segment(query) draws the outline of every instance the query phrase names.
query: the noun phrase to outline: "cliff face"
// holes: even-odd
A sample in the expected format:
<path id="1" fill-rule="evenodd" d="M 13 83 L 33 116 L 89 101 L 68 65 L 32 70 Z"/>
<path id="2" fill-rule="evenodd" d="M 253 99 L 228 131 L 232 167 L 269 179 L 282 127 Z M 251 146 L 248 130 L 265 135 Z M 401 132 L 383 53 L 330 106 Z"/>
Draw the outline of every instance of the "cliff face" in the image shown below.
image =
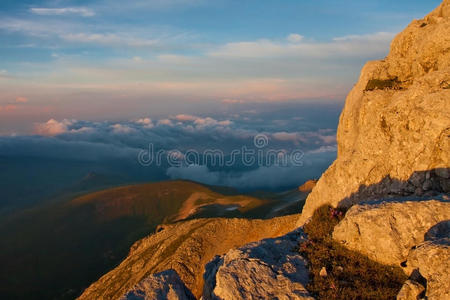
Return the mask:
<path id="1" fill-rule="evenodd" d="M 308 198 L 302 212 L 299 225 L 303 224 L 312 214 L 315 209 L 325 204 L 349 206 L 360 201 L 393 195 L 398 196 L 432 194 L 432 192 L 450 192 L 449 172 L 450 160 L 450 0 L 444 0 L 440 6 L 422 20 L 415 20 L 393 40 L 389 54 L 384 60 L 367 63 L 362 71 L 358 82 L 347 97 L 345 107 L 341 115 L 338 131 L 338 158 L 323 175 Z"/>

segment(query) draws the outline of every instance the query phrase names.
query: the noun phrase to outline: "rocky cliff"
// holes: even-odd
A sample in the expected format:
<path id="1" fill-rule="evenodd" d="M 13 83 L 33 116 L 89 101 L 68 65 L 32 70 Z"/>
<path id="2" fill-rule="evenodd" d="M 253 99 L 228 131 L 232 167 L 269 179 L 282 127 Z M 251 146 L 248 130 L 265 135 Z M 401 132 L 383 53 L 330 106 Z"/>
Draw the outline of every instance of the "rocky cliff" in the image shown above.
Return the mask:
<path id="1" fill-rule="evenodd" d="M 312 214 L 315 209 L 325 204 L 347 206 L 368 199 L 390 196 L 420 195 L 435 192 L 450 192 L 449 172 L 450 160 L 450 0 L 444 0 L 440 6 L 422 20 L 415 20 L 392 41 L 390 53 L 384 60 L 368 62 L 362 70 L 359 80 L 347 97 L 345 107 L 341 115 L 338 130 L 338 158 L 323 175 L 308 198 L 302 212 L 299 225 L 303 224 Z"/>

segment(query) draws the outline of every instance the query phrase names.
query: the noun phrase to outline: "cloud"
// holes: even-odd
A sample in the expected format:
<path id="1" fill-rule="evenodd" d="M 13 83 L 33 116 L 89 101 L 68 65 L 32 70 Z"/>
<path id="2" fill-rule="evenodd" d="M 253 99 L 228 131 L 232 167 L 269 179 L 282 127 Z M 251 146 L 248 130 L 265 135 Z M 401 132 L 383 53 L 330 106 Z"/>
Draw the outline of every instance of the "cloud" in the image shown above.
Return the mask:
<path id="1" fill-rule="evenodd" d="M 224 104 L 237 104 L 244 103 L 244 101 L 243 100 L 233 99 L 223 99 L 222 102 Z"/>
<path id="2" fill-rule="evenodd" d="M 110 126 L 112 128 L 114 133 L 125 134 L 130 133 L 134 131 L 134 129 L 126 125 L 122 124 L 114 124 Z"/>
<path id="3" fill-rule="evenodd" d="M 175 115 L 174 119 L 181 122 L 185 122 L 187 121 L 191 122 L 195 121 L 198 117 L 192 115 L 186 114 L 180 114 L 176 116 Z"/>
<path id="4" fill-rule="evenodd" d="M 172 167 L 168 168 L 166 174 L 172 179 L 178 179 L 191 180 L 211 185 L 228 186 L 237 188 L 242 190 L 265 189 L 283 189 L 298 186 L 307 180 L 317 178 L 325 171 L 329 164 L 335 157 L 335 152 L 309 154 L 307 157 L 308 163 L 302 166 L 290 167 L 268 166 L 259 168 L 244 172 L 234 172 L 212 171 L 206 166 L 202 165 L 192 165 L 184 167 Z"/>
<path id="5" fill-rule="evenodd" d="M 232 42 L 221 46 L 209 52 L 209 55 L 216 57 L 254 58 L 269 57 L 291 57 L 316 58 L 321 57 L 328 58 L 359 56 L 367 56 L 378 55 L 383 52 L 387 53 L 390 42 L 395 35 L 394 33 L 380 32 L 374 34 L 343 36 L 345 37 L 334 37 L 331 41 L 327 42 L 306 41 L 299 43 L 304 38 L 297 34 L 288 35 L 287 42 L 280 42 L 275 40 L 263 39 L 252 41 Z"/>
<path id="6" fill-rule="evenodd" d="M 157 124 L 159 125 L 172 126 L 173 126 L 173 124 L 171 120 L 169 119 L 162 119 L 160 120 L 159 120 Z"/>
<path id="7" fill-rule="evenodd" d="M 293 34 L 288 35 L 287 40 L 292 43 L 298 43 L 300 42 L 305 38 L 301 35 L 297 34 L 293 33 Z"/>
<path id="8" fill-rule="evenodd" d="M 324 137 L 331 136 L 336 130 L 332 128 L 326 130 L 310 127 L 312 115 L 319 114 L 330 116 L 321 105 L 315 110 L 304 104 L 274 104 L 260 103 L 252 106 L 244 103 L 245 109 L 240 106 L 226 114 L 209 115 L 178 114 L 165 118 L 145 117 L 137 119 L 118 121 L 89 121 L 66 119 L 59 120 L 54 118 L 35 125 L 34 132 L 37 136 L 0 137 L 0 156 L 21 156 L 51 158 L 74 159 L 78 161 L 95 161 L 111 167 L 111 158 L 120 157 L 127 174 L 128 170 L 141 174 L 157 174 L 150 180 L 164 180 L 172 178 L 190 179 L 210 184 L 228 185 L 243 189 L 257 189 L 266 188 L 281 189 L 295 187 L 305 180 L 319 176 L 336 156 L 336 142 Z M 204 160 L 198 165 L 175 168 L 168 163 L 167 156 L 180 159 L 185 158 L 187 151 L 193 149 L 201 153 L 209 149 L 217 149 L 229 157 L 234 149 L 241 150 L 244 146 L 248 149 L 255 149 L 254 138 L 258 133 L 265 133 L 269 138 L 269 143 L 263 150 L 272 150 L 289 154 L 294 150 L 300 150 L 304 153 L 303 166 L 278 167 L 274 165 L 257 167 L 256 165 L 249 167 L 238 162 L 228 167 L 208 169 Z M 138 163 L 138 155 L 142 150 L 149 151 L 149 145 L 153 146 L 155 158 L 159 150 L 163 150 L 162 164 L 153 164 L 146 169 Z M 254 107 L 251 119 L 246 119 L 247 111 Z M 322 129 L 332 123 L 327 119 L 326 123 L 319 123 Z M 273 122 L 286 119 L 285 123 Z M 303 117 L 294 119 L 293 115 Z M 338 110 L 335 117 L 337 124 Z"/>
<path id="9" fill-rule="evenodd" d="M 229 126 L 233 123 L 229 120 L 227 120 L 219 121 L 210 117 L 202 118 L 199 117 L 194 120 L 194 124 L 196 124 L 198 128 L 199 127 L 203 127 L 220 126 Z"/>
<path id="10" fill-rule="evenodd" d="M 30 8 L 30 10 L 33 14 L 42 15 L 58 15 L 56 16 L 65 15 L 77 15 L 85 17 L 91 17 L 95 16 L 95 12 L 93 10 L 83 7 L 66 7 L 64 8 Z"/>
<path id="11" fill-rule="evenodd" d="M 40 39 L 53 42 L 51 47 L 63 48 L 70 48 L 73 43 L 77 48 L 79 43 L 107 46 L 121 47 L 126 46 L 132 48 L 149 48 L 157 50 L 166 49 L 172 49 L 177 42 L 185 41 L 188 36 L 186 32 L 178 32 L 167 30 L 158 30 L 150 28 L 145 29 L 132 27 L 118 27 L 114 25 L 106 25 L 100 24 L 93 27 L 86 24 L 72 20 L 47 19 L 42 20 L 11 18 L 0 19 L 0 29 L 6 30 L 10 32 L 19 32 L 31 37 Z M 34 44 L 33 47 L 38 47 Z"/>
<path id="12" fill-rule="evenodd" d="M 18 106 L 16 105 L 9 104 L 2 106 L 0 104 L 0 112 L 10 112 L 18 109 Z"/>
<path id="13" fill-rule="evenodd" d="M 51 119 L 44 123 L 39 123 L 35 125 L 34 132 L 35 134 L 43 136 L 54 136 L 62 134 L 67 132 L 68 130 L 68 126 L 72 124 L 73 124 L 73 120 L 69 120 L 65 119 L 64 120 L 60 122 L 55 120 L 56 119 Z"/>
<path id="14" fill-rule="evenodd" d="M 272 136 L 275 139 L 281 141 L 292 141 L 290 142 L 298 143 L 299 141 L 303 141 L 303 138 L 297 133 L 279 132 L 275 133 L 273 133 Z"/>
<path id="15" fill-rule="evenodd" d="M 136 119 L 136 124 L 140 124 L 141 125 L 145 128 L 153 128 L 154 126 L 154 125 L 151 119 L 149 118 L 142 118 L 137 120 Z"/>
<path id="16" fill-rule="evenodd" d="M 14 100 L 18 103 L 26 103 L 28 102 L 28 98 L 19 96 L 20 97 L 18 97 Z"/>
<path id="17" fill-rule="evenodd" d="M 67 41 L 73 42 L 86 43 L 92 43 L 106 45 L 113 45 L 117 46 L 126 45 L 133 47 L 151 47 L 155 46 L 159 44 L 158 40 L 133 37 L 126 35 L 121 35 L 114 33 L 105 33 L 107 34 L 99 33 L 65 33 L 60 35 L 61 38 Z"/>

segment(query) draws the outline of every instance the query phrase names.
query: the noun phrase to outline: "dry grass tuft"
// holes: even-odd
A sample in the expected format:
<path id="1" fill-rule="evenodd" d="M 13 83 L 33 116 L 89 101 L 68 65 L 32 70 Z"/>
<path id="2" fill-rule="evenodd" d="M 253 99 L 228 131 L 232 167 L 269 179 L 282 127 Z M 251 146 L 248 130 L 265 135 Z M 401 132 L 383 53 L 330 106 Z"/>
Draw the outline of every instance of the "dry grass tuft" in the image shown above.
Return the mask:
<path id="1" fill-rule="evenodd" d="M 402 285 L 407 279 L 401 269 L 397 267 L 386 266 L 373 261 L 358 253 L 345 248 L 338 243 L 332 240 L 331 234 L 334 228 L 344 216 L 344 211 L 331 208 L 330 206 L 323 206 L 317 209 L 310 222 L 303 227 L 308 236 L 309 240 L 300 245 L 300 253 L 308 259 L 310 271 L 310 282 L 307 287 L 316 299 L 362 299 L 395 299 Z M 324 266 L 328 274 L 325 276 L 320 276 L 320 272 Z"/>

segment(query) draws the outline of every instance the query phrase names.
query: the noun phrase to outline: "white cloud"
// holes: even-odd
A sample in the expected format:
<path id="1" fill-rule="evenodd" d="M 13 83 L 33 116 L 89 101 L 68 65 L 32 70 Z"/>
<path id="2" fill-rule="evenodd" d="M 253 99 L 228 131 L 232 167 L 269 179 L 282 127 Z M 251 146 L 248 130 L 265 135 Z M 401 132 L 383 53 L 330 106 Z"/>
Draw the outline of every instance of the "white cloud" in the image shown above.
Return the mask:
<path id="1" fill-rule="evenodd" d="M 47 136 L 54 136 L 65 133 L 68 131 L 68 126 L 72 125 L 74 121 L 72 120 L 64 119 L 64 120 L 60 122 L 55 120 L 56 119 L 51 119 L 47 121 L 48 122 L 35 124 L 34 133 L 38 135 Z"/>
<path id="2" fill-rule="evenodd" d="M 130 133 L 136 130 L 126 125 L 122 124 L 114 124 L 110 126 L 112 128 L 114 133 L 118 133 L 121 134 L 126 133 Z"/>
<path id="3" fill-rule="evenodd" d="M 202 118 L 198 117 L 194 122 L 197 128 L 202 127 L 222 126 L 229 126 L 233 123 L 229 120 L 227 120 L 219 121 L 210 117 Z"/>
<path id="4" fill-rule="evenodd" d="M 346 41 L 357 41 L 361 42 L 372 41 L 379 41 L 384 42 L 382 41 L 390 40 L 389 41 L 393 39 L 395 35 L 394 33 L 386 32 L 377 32 L 377 33 L 361 35 L 348 35 L 346 36 L 333 38 L 333 40 L 337 42 Z"/>
<path id="5" fill-rule="evenodd" d="M 171 120 L 169 119 L 162 119 L 160 120 L 159 120 L 157 124 L 159 125 L 172 126 L 173 126 L 173 124 Z"/>
<path id="6" fill-rule="evenodd" d="M 288 35 L 287 42 L 282 42 L 266 39 L 262 39 L 254 41 L 248 41 L 228 43 L 217 48 L 208 54 L 214 57 L 256 58 L 267 57 L 290 57 L 315 58 L 322 57 L 332 59 L 344 56 L 349 57 L 357 55 L 369 56 L 388 51 L 390 42 L 395 35 L 394 33 L 379 32 L 379 33 L 363 35 L 353 35 L 341 37 L 337 37 L 328 42 L 319 42 L 311 41 L 299 43 L 304 38 L 297 34 Z"/>
<path id="7" fill-rule="evenodd" d="M 291 33 L 293 34 L 288 35 L 287 40 L 292 43 L 297 43 L 301 42 L 304 38 L 303 36 L 295 33 Z"/>
<path id="8" fill-rule="evenodd" d="M 40 15 L 79 15 L 85 17 L 90 17 L 95 16 L 95 12 L 93 10 L 83 7 L 67 7 L 63 8 L 31 8 L 30 11 L 35 14 Z"/>
<path id="9" fill-rule="evenodd" d="M 224 120 L 220 121 L 210 117 L 200 117 L 192 115 L 186 114 L 180 114 L 171 118 L 173 119 L 180 122 L 193 122 L 196 128 L 198 129 L 207 127 L 211 127 L 224 126 L 224 127 L 232 125 L 232 121 L 228 120 Z"/>
<path id="10" fill-rule="evenodd" d="M 192 122 L 199 118 L 197 117 L 192 115 L 186 114 L 180 114 L 174 117 L 174 119 L 178 120 L 176 121 L 185 122 L 187 121 Z"/>
<path id="11" fill-rule="evenodd" d="M 158 44 L 157 40 L 141 38 L 134 37 L 121 35 L 114 33 L 105 33 L 107 34 L 99 33 L 65 33 L 60 35 L 61 38 L 67 41 L 73 42 L 88 43 L 93 43 L 107 45 L 116 45 L 114 46 L 127 45 L 133 47 L 149 47 L 154 46 Z"/>
<path id="12" fill-rule="evenodd" d="M 154 125 L 151 119 L 149 118 L 143 118 L 139 119 L 134 123 L 142 125 L 145 128 L 153 128 L 154 126 Z"/>

